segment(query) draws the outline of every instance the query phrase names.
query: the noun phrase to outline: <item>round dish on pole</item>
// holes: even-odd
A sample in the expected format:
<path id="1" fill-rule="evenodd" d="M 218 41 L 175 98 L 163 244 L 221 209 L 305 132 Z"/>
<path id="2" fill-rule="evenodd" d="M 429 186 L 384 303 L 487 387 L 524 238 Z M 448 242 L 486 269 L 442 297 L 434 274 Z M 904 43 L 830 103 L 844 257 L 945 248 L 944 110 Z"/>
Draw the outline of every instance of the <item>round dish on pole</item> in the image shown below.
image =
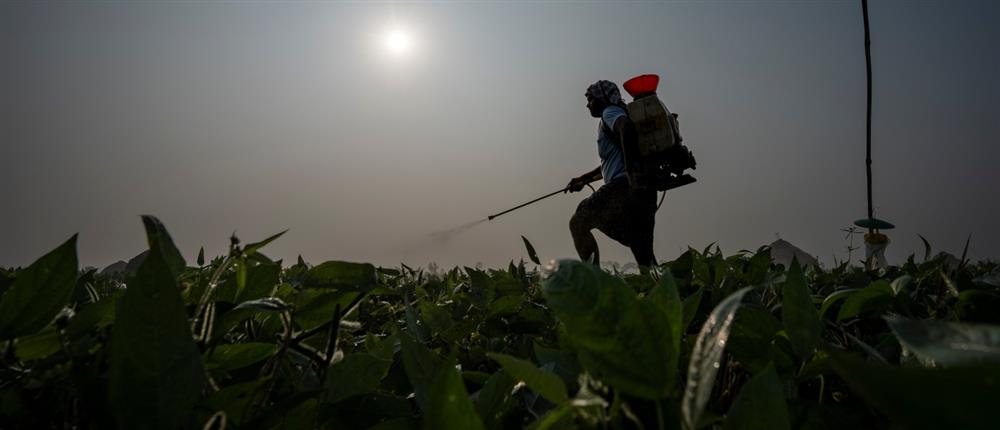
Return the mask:
<path id="1" fill-rule="evenodd" d="M 864 228 L 868 229 L 881 230 L 886 230 L 893 229 L 895 226 L 889 222 L 875 218 L 867 218 L 854 221 L 854 225 Z"/>

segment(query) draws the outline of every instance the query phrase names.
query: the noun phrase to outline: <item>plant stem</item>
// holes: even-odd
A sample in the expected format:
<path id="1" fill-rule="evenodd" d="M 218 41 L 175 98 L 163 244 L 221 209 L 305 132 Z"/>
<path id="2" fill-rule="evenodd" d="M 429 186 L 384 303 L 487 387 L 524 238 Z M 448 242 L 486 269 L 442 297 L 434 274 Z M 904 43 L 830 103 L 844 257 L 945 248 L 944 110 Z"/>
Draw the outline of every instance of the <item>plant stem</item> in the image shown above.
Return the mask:
<path id="1" fill-rule="evenodd" d="M 818 404 L 822 405 L 823 397 L 825 389 L 825 379 L 823 375 L 819 375 L 820 384 L 819 391 Z"/>
<path id="2" fill-rule="evenodd" d="M 656 400 L 656 408 L 658 424 L 658 430 L 665 430 L 665 426 L 662 408 L 662 400 Z"/>

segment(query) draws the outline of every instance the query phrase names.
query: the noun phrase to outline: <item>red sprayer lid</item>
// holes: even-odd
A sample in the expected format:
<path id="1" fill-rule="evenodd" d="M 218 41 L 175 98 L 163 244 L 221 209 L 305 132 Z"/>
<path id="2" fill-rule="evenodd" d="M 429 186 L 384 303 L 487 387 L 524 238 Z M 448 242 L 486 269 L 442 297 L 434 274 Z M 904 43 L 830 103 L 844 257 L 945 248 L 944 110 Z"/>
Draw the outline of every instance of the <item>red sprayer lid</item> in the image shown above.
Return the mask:
<path id="1" fill-rule="evenodd" d="M 655 74 L 644 74 L 630 79 L 623 84 L 626 91 L 634 98 L 648 94 L 655 93 L 659 82 L 659 76 Z"/>

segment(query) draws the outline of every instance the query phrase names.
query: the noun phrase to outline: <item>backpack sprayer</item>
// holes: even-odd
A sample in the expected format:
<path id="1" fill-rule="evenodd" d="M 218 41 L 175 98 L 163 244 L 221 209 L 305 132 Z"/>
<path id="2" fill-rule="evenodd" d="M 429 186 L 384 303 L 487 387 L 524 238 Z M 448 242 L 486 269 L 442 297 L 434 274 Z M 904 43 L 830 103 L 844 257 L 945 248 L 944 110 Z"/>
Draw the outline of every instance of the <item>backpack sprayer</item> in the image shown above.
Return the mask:
<path id="1" fill-rule="evenodd" d="M 686 169 L 696 169 L 696 162 L 690 150 L 682 144 L 683 139 L 679 131 L 678 115 L 669 111 L 655 93 L 660 78 L 654 74 L 645 74 L 628 80 L 623 85 L 626 90 L 634 99 L 627 107 L 630 118 L 635 126 L 639 156 L 637 160 L 626 160 L 626 167 L 632 183 L 642 187 L 665 191 L 695 182 L 695 178 L 683 173 Z"/>
<path id="2" fill-rule="evenodd" d="M 627 106 L 629 117 L 635 126 L 639 158 L 635 160 L 626 159 L 626 169 L 630 178 L 630 183 L 664 192 L 665 198 L 665 191 L 695 182 L 695 178 L 682 172 L 688 168 L 696 169 L 696 162 L 691 151 L 683 145 L 679 130 L 678 115 L 669 111 L 656 94 L 660 76 L 653 74 L 647 74 L 632 78 L 623 84 L 626 91 L 634 98 Z M 491 216 L 486 219 L 491 220 L 497 217 L 568 190 L 566 187 Z"/>

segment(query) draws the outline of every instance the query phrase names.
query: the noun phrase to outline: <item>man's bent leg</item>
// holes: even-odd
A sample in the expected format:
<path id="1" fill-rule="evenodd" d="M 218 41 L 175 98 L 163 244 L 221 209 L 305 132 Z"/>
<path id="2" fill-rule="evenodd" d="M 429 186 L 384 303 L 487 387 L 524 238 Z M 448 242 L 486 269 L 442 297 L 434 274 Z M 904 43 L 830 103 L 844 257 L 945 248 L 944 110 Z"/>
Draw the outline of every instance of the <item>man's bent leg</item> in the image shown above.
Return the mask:
<path id="1" fill-rule="evenodd" d="M 648 245 L 637 245 L 629 246 L 638 265 L 648 267 L 652 267 L 657 265 L 653 249 L 651 241 Z"/>
<path id="2" fill-rule="evenodd" d="M 600 259 L 597 241 L 592 233 L 592 229 L 598 229 L 618 241 L 624 237 L 624 231 L 619 235 L 620 223 L 625 196 L 627 198 L 628 182 L 623 178 L 600 187 L 592 194 L 580 202 L 570 220 L 570 228 L 576 249 L 581 259 L 585 261 L 591 261 L 599 265 Z"/>
<path id="3" fill-rule="evenodd" d="M 652 216 L 648 215 L 640 215 L 634 217 L 627 230 L 628 246 L 632 252 L 637 264 L 640 266 L 651 267 L 657 264 L 655 258 L 653 247 L 654 240 L 653 235 L 654 220 Z"/>
<path id="4" fill-rule="evenodd" d="M 581 260 L 594 262 L 596 264 L 600 263 L 598 245 L 596 239 L 592 233 L 593 225 L 592 220 L 588 219 L 587 212 L 579 207 L 571 218 L 569 224 L 575 247 Z"/>
<path id="5" fill-rule="evenodd" d="M 634 256 L 638 265 L 648 267 L 657 265 L 653 249 L 656 206 L 656 192 L 647 190 L 632 192 L 629 204 L 630 211 L 627 226 L 628 245 Z"/>

